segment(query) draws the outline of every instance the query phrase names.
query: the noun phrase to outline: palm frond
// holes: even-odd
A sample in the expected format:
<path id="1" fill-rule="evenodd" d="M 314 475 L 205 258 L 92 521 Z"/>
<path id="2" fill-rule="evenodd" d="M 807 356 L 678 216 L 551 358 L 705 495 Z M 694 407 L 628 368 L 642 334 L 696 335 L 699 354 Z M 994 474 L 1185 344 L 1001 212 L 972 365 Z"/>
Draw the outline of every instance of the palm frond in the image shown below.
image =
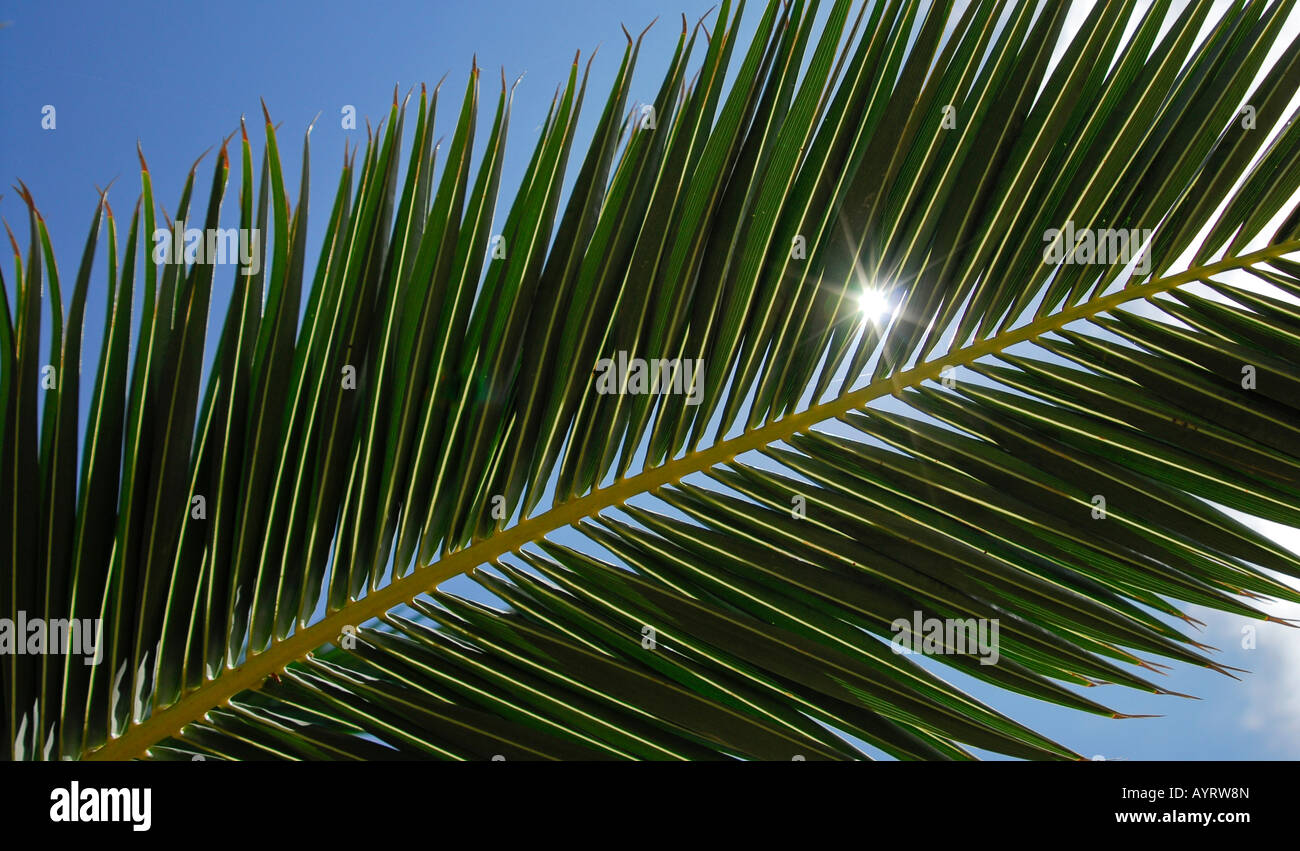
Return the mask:
<path id="1" fill-rule="evenodd" d="M 1300 528 L 1300 206 L 1300 123 L 1282 113 L 1300 84 L 1300 44 L 1264 63 L 1295 3 L 1237 4 L 1212 21 L 1208 4 L 1096 4 L 1075 32 L 1065 33 L 1066 4 L 851 3 L 772 2 L 762 8 L 752 41 L 739 39 L 744 3 L 723 2 L 712 30 L 686 24 L 652 101 L 633 100 L 641 42 L 630 37 L 589 141 L 576 138 L 591 71 L 577 59 L 556 94 L 518 190 L 497 215 L 514 92 L 503 77 L 478 163 L 480 68 L 472 67 L 449 134 L 435 129 L 439 91 L 421 88 L 408 147 L 409 95 L 342 162 L 320 254 L 307 281 L 308 130 L 297 202 L 291 201 L 269 111 L 260 169 L 241 126 L 238 219 L 266 262 L 238 267 L 227 304 L 213 303 L 216 266 L 151 251 L 158 207 L 142 152 L 142 195 L 122 246 L 108 201 L 99 198 L 66 311 L 50 237 L 31 197 L 27 261 L 14 238 L 14 309 L 4 281 L 0 374 L 5 615 L 102 623 L 99 665 L 73 655 L 3 655 L 4 729 L 16 758 L 857 759 L 864 744 L 901 759 L 971 759 L 973 748 L 1031 759 L 1079 755 L 966 694 L 891 644 L 898 621 L 920 616 L 1000 624 L 997 663 L 946 646 L 936 660 L 993 685 L 1086 713 L 1125 716 L 1075 689 L 1108 683 L 1168 695 L 1148 677 L 1168 661 L 1225 671 L 1185 632 L 1187 603 L 1263 620 L 1262 598 L 1299 602 L 1300 559 L 1223 509 Z M 108 305 L 83 446 L 77 451 L 82 321 L 102 220 L 107 222 Z M 621 355 L 665 360 L 679 393 L 599 392 L 600 363 Z M 1135 233 L 1124 256 L 1095 262 L 1046 262 L 1073 227 Z M 219 148 L 202 220 L 217 229 L 230 166 L 229 138 Z M 182 243 L 198 162 L 167 225 Z M 44 281 L 54 317 L 48 357 L 39 350 Z M 205 354 L 208 313 L 225 311 L 214 352 Z"/>

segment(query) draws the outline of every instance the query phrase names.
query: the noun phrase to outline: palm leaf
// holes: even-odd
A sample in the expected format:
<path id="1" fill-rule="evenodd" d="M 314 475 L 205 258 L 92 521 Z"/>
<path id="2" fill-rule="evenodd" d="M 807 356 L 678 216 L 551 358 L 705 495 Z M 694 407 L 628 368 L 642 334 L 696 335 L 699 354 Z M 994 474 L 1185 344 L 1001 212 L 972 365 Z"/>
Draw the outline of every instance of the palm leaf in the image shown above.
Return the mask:
<path id="1" fill-rule="evenodd" d="M 0 321 L 1 476 L 11 499 L 0 525 L 8 572 L 0 596 L 6 617 L 99 619 L 101 664 L 8 653 L 3 658 L 4 724 L 14 758 L 855 759 L 869 746 L 900 759 L 973 759 L 970 747 L 1030 759 L 1078 755 L 967 694 L 889 643 L 912 615 L 1000 623 L 997 664 L 949 646 L 935 660 L 996 686 L 1086 713 L 1126 717 L 1078 688 L 1111 684 L 1158 694 L 1159 659 L 1225 671 L 1187 632 L 1186 603 L 1264 620 L 1263 599 L 1299 600 L 1300 559 L 1224 509 L 1300 528 L 1300 262 L 1300 124 L 1282 112 L 1300 82 L 1299 45 L 1264 63 L 1295 3 L 1235 4 L 1212 22 L 1206 4 L 1153 3 L 1124 38 L 1137 4 L 1099 5 L 1068 35 L 1065 6 L 882 2 L 768 2 L 748 43 L 739 38 L 745 3 L 724 2 L 711 29 L 686 23 L 653 100 L 636 102 L 632 83 L 642 40 L 630 37 L 590 139 L 577 139 L 591 75 L 576 58 L 534 145 L 522 183 L 497 216 L 513 91 L 502 76 L 483 155 L 474 166 L 481 72 L 473 66 L 449 133 L 436 128 L 438 92 L 421 89 L 407 146 L 409 95 L 343 161 L 320 254 L 307 281 L 308 143 L 296 203 L 290 199 L 269 111 L 260 170 L 245 129 L 240 138 L 239 228 L 260 233 L 258 269 L 238 269 L 227 303 L 211 303 L 216 265 L 154 255 L 156 203 L 142 153 L 142 198 L 120 249 L 111 207 L 98 203 L 65 319 L 52 243 L 31 196 L 27 263 L 13 237 L 15 305 Z M 75 451 L 81 326 L 102 217 L 108 221 L 108 305 L 83 446 Z M 1061 265 L 1044 261 L 1067 225 L 1146 233 L 1126 257 Z M 600 365 L 620 355 L 667 360 L 680 393 L 598 393 Z M 218 152 L 203 223 L 217 228 L 229 170 L 228 138 Z M 47 361 L 38 345 L 44 281 L 55 318 Z M 196 173 L 192 169 L 170 226 L 180 238 Z M 224 308 L 220 336 L 205 356 L 207 312 Z M 57 389 L 41 390 L 44 364 L 59 375 Z"/>

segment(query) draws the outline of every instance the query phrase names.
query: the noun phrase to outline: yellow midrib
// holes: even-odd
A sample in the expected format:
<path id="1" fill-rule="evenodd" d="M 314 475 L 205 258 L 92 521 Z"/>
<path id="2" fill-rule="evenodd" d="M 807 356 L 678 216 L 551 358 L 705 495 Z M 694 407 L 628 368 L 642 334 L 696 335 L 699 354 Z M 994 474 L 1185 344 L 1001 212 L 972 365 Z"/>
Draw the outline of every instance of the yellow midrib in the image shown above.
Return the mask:
<path id="1" fill-rule="evenodd" d="M 283 671 L 288 664 L 304 658 L 318 647 L 335 641 L 346 625 L 357 626 L 433 588 L 448 579 L 537 540 L 549 532 L 700 471 L 726 463 L 745 452 L 759 448 L 888 395 L 939 377 L 945 368 L 965 364 L 1128 302 L 1167 291 L 1180 285 L 1226 271 L 1243 268 L 1300 250 L 1298 239 L 1112 293 L 966 347 L 724 441 L 621 480 L 532 517 L 393 582 L 260 652 L 148 718 L 84 757 L 97 760 L 119 760 L 145 756 L 147 749 L 244 691 L 259 687 L 269 675 Z"/>

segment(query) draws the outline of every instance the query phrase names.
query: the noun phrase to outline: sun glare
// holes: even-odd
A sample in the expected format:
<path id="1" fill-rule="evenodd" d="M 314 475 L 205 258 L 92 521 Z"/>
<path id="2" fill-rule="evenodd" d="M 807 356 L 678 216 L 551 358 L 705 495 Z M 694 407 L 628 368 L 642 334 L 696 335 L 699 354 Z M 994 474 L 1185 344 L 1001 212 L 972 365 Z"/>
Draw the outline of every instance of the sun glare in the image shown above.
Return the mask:
<path id="1" fill-rule="evenodd" d="M 858 308 L 863 319 L 873 322 L 878 322 L 891 312 L 891 306 L 887 294 L 875 288 L 868 288 L 860 293 L 858 297 Z"/>

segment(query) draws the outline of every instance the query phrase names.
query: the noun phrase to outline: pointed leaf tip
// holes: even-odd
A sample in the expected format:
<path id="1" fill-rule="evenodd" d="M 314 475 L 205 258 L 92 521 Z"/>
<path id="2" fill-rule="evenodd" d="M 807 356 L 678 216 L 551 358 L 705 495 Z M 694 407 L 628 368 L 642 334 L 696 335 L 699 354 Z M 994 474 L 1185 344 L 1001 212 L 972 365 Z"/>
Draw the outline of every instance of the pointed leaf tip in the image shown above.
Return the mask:
<path id="1" fill-rule="evenodd" d="M 233 137 L 237 131 L 232 131 L 232 133 L 227 136 L 222 140 L 220 154 L 221 159 L 225 161 L 228 166 L 228 158 L 227 147 L 229 142 Z"/>
<path id="2" fill-rule="evenodd" d="M 33 196 L 22 180 L 20 178 L 19 183 L 19 191 L 20 195 L 29 207 L 31 212 L 35 215 L 38 221 L 44 221 L 42 216 L 36 207 Z"/>
<path id="3" fill-rule="evenodd" d="M 140 164 L 143 172 L 148 173 L 149 170 L 143 153 L 141 144 L 139 140 L 137 140 L 137 152 Z"/>
<path id="4" fill-rule="evenodd" d="M 18 243 L 11 229 L 6 220 L 2 220 L 8 235 L 12 248 L 15 257 L 21 257 L 21 251 Z"/>
<path id="5" fill-rule="evenodd" d="M 620 26 L 627 40 L 630 46 L 633 42 L 632 38 L 625 25 L 620 22 Z"/>
<path id="6" fill-rule="evenodd" d="M 1240 681 L 1240 678 L 1231 673 L 1226 669 L 1229 667 L 1214 662 L 1210 662 L 1206 664 L 1210 669 L 1230 677 L 1236 680 Z M 1234 668 L 1232 669 L 1244 673 L 1248 673 L 1250 672 L 1239 668 Z"/>
<path id="7" fill-rule="evenodd" d="M 266 123 L 268 126 L 272 124 L 272 121 L 269 112 L 264 100 L 265 99 L 259 98 Z"/>
<path id="8" fill-rule="evenodd" d="M 212 146 L 209 146 L 209 148 L 205 149 L 198 157 L 191 166 L 190 173 L 192 176 L 196 171 L 198 166 L 201 161 L 210 151 Z"/>

